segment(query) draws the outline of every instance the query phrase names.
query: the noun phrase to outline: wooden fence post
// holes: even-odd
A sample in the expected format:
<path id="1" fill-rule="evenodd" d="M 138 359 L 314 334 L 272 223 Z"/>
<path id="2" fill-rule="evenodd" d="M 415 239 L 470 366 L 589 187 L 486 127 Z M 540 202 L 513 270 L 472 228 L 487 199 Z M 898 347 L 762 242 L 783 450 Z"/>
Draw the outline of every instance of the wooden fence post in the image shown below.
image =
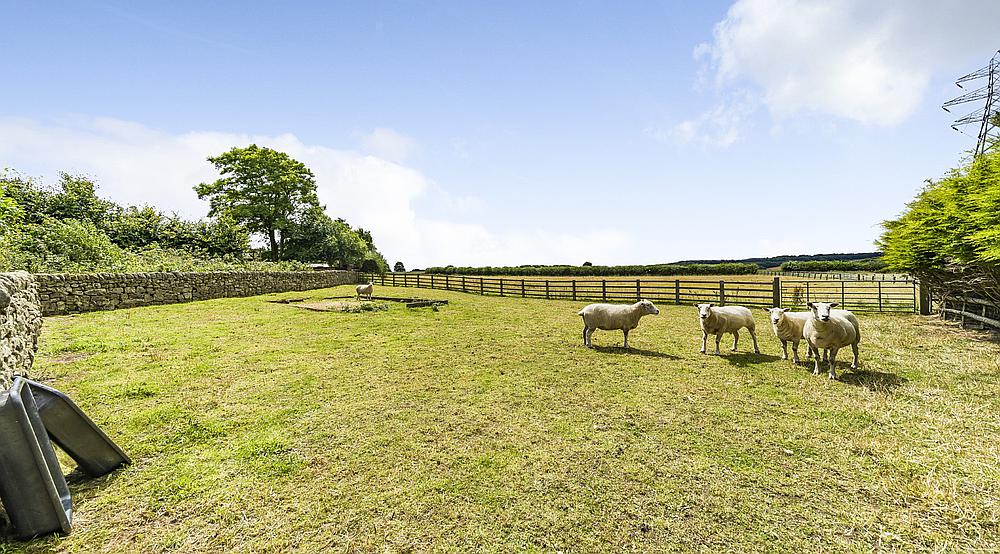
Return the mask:
<path id="1" fill-rule="evenodd" d="M 447 273 L 445 276 L 445 290 L 449 290 L 450 292 L 450 277 Z"/>
<path id="2" fill-rule="evenodd" d="M 680 305 L 680 281 L 679 279 L 675 279 L 675 303 L 676 305 Z"/>
<path id="3" fill-rule="evenodd" d="M 480 281 L 479 285 L 480 295 L 481 295 L 485 296 L 484 287 L 484 278 L 480 276 L 479 281 Z"/>
<path id="4" fill-rule="evenodd" d="M 931 315 L 931 295 L 929 287 L 927 287 L 925 283 L 921 281 L 922 282 L 914 283 L 914 287 L 919 287 L 918 297 L 919 299 L 919 306 L 918 310 L 920 315 Z"/>
<path id="5" fill-rule="evenodd" d="M 503 297 L 504 295 L 504 282 L 503 278 L 500 278 L 499 283 L 499 296 Z"/>
<path id="6" fill-rule="evenodd" d="M 523 299 L 525 296 L 525 280 L 523 279 L 521 279 L 521 284 L 520 282 L 521 288 L 521 295 Z"/>
<path id="7" fill-rule="evenodd" d="M 545 297 L 546 299 L 550 299 L 549 286 L 549 281 L 547 278 L 545 281 Z"/>
<path id="8" fill-rule="evenodd" d="M 640 279 L 636 279 L 636 295 L 637 301 L 641 299 L 642 298 L 641 291 L 641 281 Z"/>
<path id="9" fill-rule="evenodd" d="M 467 292 L 466 285 L 466 278 L 463 274 L 463 276 L 461 276 L 461 288 L 463 293 Z"/>
<path id="10" fill-rule="evenodd" d="M 607 302 L 607 301 L 606 280 L 602 279 L 602 300 L 603 302 Z"/>
<path id="11" fill-rule="evenodd" d="M 575 301 L 577 300 L 576 287 L 576 281 L 574 278 L 572 281 L 572 300 Z"/>
<path id="12" fill-rule="evenodd" d="M 724 281 L 720 279 L 719 284 L 719 305 L 724 306 L 726 302 L 725 293 L 725 288 Z"/>
<path id="13" fill-rule="evenodd" d="M 781 292 L 780 277 L 774 277 L 772 283 L 772 307 L 781 307 Z"/>
<path id="14" fill-rule="evenodd" d="M 878 281 L 878 298 L 879 312 L 883 312 L 882 293 L 882 281 Z"/>
<path id="15" fill-rule="evenodd" d="M 842 309 L 847 309 L 846 300 L 845 285 L 845 281 L 841 280 L 841 305 Z"/>

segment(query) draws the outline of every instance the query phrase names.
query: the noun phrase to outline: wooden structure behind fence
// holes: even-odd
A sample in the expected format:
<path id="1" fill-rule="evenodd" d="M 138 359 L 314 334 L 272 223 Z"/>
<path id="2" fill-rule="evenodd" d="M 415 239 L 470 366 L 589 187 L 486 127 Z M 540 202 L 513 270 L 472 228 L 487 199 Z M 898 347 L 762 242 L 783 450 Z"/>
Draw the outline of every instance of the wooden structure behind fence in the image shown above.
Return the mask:
<path id="1" fill-rule="evenodd" d="M 945 320 L 959 320 L 962 327 L 972 327 L 982 329 L 988 329 L 1000 330 L 1000 305 L 993 301 L 975 296 L 970 295 L 966 296 L 952 296 L 942 300 L 937 309 Z"/>
<path id="2" fill-rule="evenodd" d="M 799 310 L 804 309 L 809 301 L 839 302 L 844 309 L 861 312 L 929 313 L 929 307 L 924 307 L 918 284 L 912 280 L 880 280 L 876 281 L 783 279 L 776 277 L 771 281 L 728 280 L 710 281 L 647 278 L 635 279 L 532 279 L 412 273 L 388 273 L 368 275 L 377 285 L 426 288 L 493 296 L 607 302 L 633 302 L 641 298 L 662 304 L 691 305 L 701 303 L 763 307 L 779 306 Z"/>

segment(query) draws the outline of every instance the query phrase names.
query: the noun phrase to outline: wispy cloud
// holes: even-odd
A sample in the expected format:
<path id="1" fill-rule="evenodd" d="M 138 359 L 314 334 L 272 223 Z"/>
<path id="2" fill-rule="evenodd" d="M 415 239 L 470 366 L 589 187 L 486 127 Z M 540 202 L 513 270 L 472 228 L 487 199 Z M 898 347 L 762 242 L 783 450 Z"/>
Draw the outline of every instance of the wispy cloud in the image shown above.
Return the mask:
<path id="1" fill-rule="evenodd" d="M 646 128 L 646 134 L 659 141 L 683 144 L 698 144 L 717 147 L 728 147 L 742 138 L 750 117 L 759 104 L 749 93 L 743 91 L 721 102 L 711 109 L 693 118 L 682 121 L 667 128 Z"/>
<path id="2" fill-rule="evenodd" d="M 453 195 L 418 170 L 379 156 L 304 143 L 293 134 L 267 135 L 194 131 L 175 135 L 119 119 L 80 116 L 49 123 L 23 118 L 0 118 L 0 160 L 20 171 L 51 178 L 58 171 L 88 174 L 97 180 L 102 194 L 126 204 L 149 204 L 190 217 L 204 217 L 208 205 L 197 199 L 192 186 L 219 177 L 205 158 L 233 147 L 255 143 L 281 150 L 309 166 L 316 175 L 320 198 L 332 215 L 372 230 L 381 249 L 391 262 L 402 260 L 409 267 L 443 264 L 498 265 L 538 261 L 546 263 L 581 263 L 586 259 L 608 258 L 633 240 L 628 233 L 607 225 L 581 231 L 523 225 L 515 229 L 492 229 L 480 223 L 461 221 L 468 214 L 488 207 L 475 196 Z M 430 199 L 449 219 L 427 217 L 419 212 L 418 201 Z"/>

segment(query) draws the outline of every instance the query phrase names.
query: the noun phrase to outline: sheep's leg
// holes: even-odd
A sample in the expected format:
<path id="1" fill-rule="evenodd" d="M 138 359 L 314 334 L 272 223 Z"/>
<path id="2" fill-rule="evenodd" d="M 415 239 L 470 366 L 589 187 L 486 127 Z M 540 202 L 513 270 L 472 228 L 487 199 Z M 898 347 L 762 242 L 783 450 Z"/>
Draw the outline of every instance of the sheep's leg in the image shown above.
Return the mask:
<path id="1" fill-rule="evenodd" d="M 753 344 L 753 349 L 755 354 L 760 354 L 760 352 L 756 337 L 755 330 L 752 328 L 748 329 L 748 330 L 751 336 Z"/>
<path id="2" fill-rule="evenodd" d="M 856 342 L 852 344 L 853 357 L 853 361 L 851 367 L 853 369 L 858 369 L 859 363 L 859 346 Z"/>
<path id="3" fill-rule="evenodd" d="M 814 369 L 813 374 L 818 375 L 820 371 L 820 362 L 821 358 L 818 347 L 813 346 L 810 342 L 809 347 L 810 351 L 813 355 L 815 366 L 814 364 Z"/>
<path id="4" fill-rule="evenodd" d="M 793 349 L 793 363 L 800 364 L 800 360 L 798 352 L 799 344 L 799 340 L 794 340 L 796 341 L 792 341 Z M 787 356 L 784 358 L 787 359 Z"/>
<path id="5" fill-rule="evenodd" d="M 623 329 L 624 339 L 624 348 L 627 349 L 629 348 L 628 342 L 628 338 L 629 330 L 627 329 Z"/>
<path id="6" fill-rule="evenodd" d="M 837 379 L 835 368 L 835 361 L 838 348 L 830 348 L 829 351 L 829 379 L 833 380 Z"/>
<path id="7" fill-rule="evenodd" d="M 701 349 L 700 348 L 700 353 L 705 354 L 706 352 L 707 340 L 708 334 L 707 332 L 703 330 L 703 341 Z"/>
<path id="8" fill-rule="evenodd" d="M 720 334 L 716 334 L 716 338 L 715 343 L 716 344 L 715 353 L 717 355 L 721 355 L 720 350 L 720 345 L 722 333 L 718 333 Z"/>
<path id="9" fill-rule="evenodd" d="M 733 334 L 733 345 L 731 349 L 734 353 L 737 349 L 737 345 L 739 337 L 739 331 L 734 329 Z"/>
<path id="10" fill-rule="evenodd" d="M 595 329 L 594 328 L 590 328 L 588 327 L 586 332 L 586 336 L 585 340 L 587 348 L 588 347 L 592 347 L 592 335 Z"/>
<path id="11" fill-rule="evenodd" d="M 584 346 L 589 346 L 588 341 L 588 327 L 585 322 L 583 329 L 583 342 Z"/>
<path id="12" fill-rule="evenodd" d="M 783 352 L 782 357 L 783 361 L 788 359 L 787 348 L 788 341 L 782 340 L 781 339 L 782 348 L 782 352 Z"/>

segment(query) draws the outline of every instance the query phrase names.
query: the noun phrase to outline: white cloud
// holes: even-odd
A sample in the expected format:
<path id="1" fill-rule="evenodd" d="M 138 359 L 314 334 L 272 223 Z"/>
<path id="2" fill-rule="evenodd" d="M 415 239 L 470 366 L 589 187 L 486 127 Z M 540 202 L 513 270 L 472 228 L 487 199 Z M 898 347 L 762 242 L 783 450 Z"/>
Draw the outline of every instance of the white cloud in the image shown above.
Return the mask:
<path id="1" fill-rule="evenodd" d="M 647 134 L 662 142 L 673 141 L 684 144 L 693 143 L 711 146 L 726 147 L 736 142 L 742 137 L 747 120 L 756 108 L 757 102 L 745 91 L 738 94 L 694 118 L 683 121 L 666 130 L 658 129 L 647 129 Z"/>
<path id="2" fill-rule="evenodd" d="M 361 141 L 362 148 L 370 154 L 396 162 L 403 162 L 419 152 L 419 145 L 414 139 L 410 137 L 388 128 L 376 128 L 372 132 L 362 136 Z"/>
<path id="3" fill-rule="evenodd" d="M 449 264 L 492 265 L 528 263 L 577 263 L 586 258 L 609 258 L 631 239 L 627 234 L 612 228 L 601 228 L 579 233 L 527 228 L 496 231 L 482 225 L 428 218 L 417 213 L 413 203 L 429 194 L 454 212 L 482 209 L 482 201 L 474 197 L 453 196 L 415 169 L 376 156 L 303 143 L 291 133 L 274 136 L 213 132 L 164 133 L 137 123 L 98 117 L 77 117 L 49 124 L 22 118 L 0 118 L 0 158 L 2 165 L 51 179 L 57 171 L 88 174 L 97 180 L 101 193 L 123 204 L 149 204 L 193 218 L 204 216 L 208 205 L 197 199 L 192 186 L 219 177 L 205 158 L 233 147 L 253 143 L 278 149 L 305 163 L 316 175 L 320 199 L 333 217 L 342 217 L 373 232 L 377 245 L 391 263 L 400 259 L 409 267 Z"/>
<path id="4" fill-rule="evenodd" d="M 821 112 L 867 124 L 892 125 L 905 121 L 919 106 L 932 76 L 943 70 L 955 76 L 977 60 L 984 64 L 996 48 L 996 21 L 1000 20 L 1000 2 L 993 0 L 918 1 L 914 0 L 848 0 L 830 1 L 808 0 L 739 0 L 730 8 L 724 20 L 715 25 L 712 43 L 697 46 L 695 56 L 709 58 L 718 86 L 722 88 L 747 80 L 761 90 L 762 99 L 775 117 L 782 118 L 801 112 Z"/>

